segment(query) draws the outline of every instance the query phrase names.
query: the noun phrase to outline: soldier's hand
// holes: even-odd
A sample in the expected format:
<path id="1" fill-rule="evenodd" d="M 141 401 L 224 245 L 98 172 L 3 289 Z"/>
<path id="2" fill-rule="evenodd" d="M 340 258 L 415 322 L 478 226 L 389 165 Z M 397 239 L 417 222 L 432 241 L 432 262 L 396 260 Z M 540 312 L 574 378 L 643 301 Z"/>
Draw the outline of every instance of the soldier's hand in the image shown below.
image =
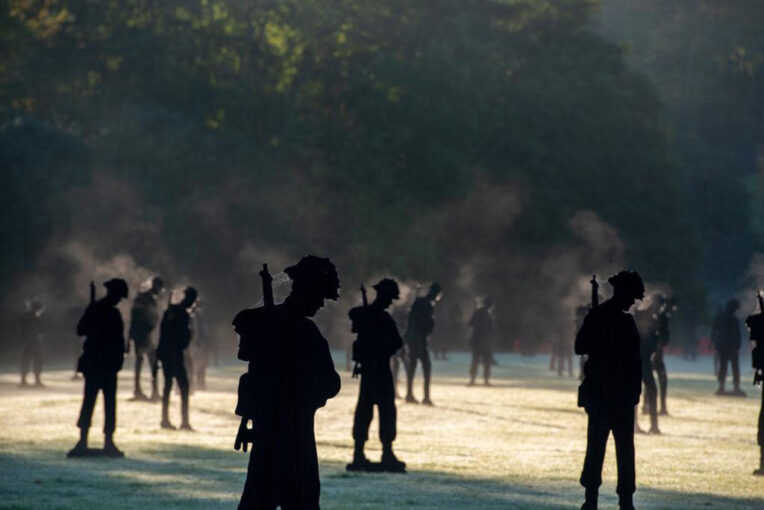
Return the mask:
<path id="1" fill-rule="evenodd" d="M 245 454 L 248 450 L 248 444 L 254 442 L 253 432 L 254 428 L 248 428 L 247 426 L 248 420 L 246 418 L 242 418 L 237 433 L 234 445 L 234 449 L 238 452 L 241 448 Z"/>

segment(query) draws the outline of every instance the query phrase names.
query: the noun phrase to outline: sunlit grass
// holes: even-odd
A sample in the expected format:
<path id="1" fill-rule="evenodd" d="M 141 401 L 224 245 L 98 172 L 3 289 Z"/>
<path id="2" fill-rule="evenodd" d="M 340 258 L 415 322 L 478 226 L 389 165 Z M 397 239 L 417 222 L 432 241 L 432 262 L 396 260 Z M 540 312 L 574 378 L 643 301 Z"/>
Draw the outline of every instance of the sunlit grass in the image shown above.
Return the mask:
<path id="1" fill-rule="evenodd" d="M 511 508 L 550 509 L 577 508 L 583 493 L 577 482 L 585 448 L 585 415 L 576 406 L 576 379 L 559 379 L 546 369 L 546 359 L 503 355 L 494 371 L 494 387 L 465 387 L 468 356 L 455 353 L 449 361 L 435 361 L 434 408 L 399 403 L 397 453 L 408 465 L 408 475 L 346 473 L 344 467 L 352 455 L 351 425 L 358 385 L 344 373 L 342 393 L 317 414 L 316 428 L 322 480 L 322 507 L 327 509 L 386 508 Z M 126 459 L 66 460 L 65 453 L 77 440 L 76 420 L 81 399 L 82 381 L 70 381 L 70 371 L 45 373 L 46 390 L 19 390 L 15 373 L 0 374 L 0 508 L 34 509 L 131 508 L 234 508 L 243 484 L 248 456 L 231 449 L 238 419 L 233 415 L 237 378 L 245 366 L 233 362 L 210 370 L 208 391 L 198 391 L 191 399 L 193 433 L 160 430 L 160 405 L 131 401 L 131 371 L 123 371 L 120 381 L 116 443 L 126 452 Z M 667 509 L 719 508 L 764 509 L 764 479 L 750 476 L 758 460 L 755 430 L 761 391 L 748 385 L 748 399 L 715 398 L 709 359 L 693 364 L 670 359 L 670 417 L 660 420 L 664 436 L 637 437 L 638 508 Z M 611 443 L 605 465 L 601 508 L 616 508 L 614 451 Z M 101 444 L 102 408 L 99 399 L 90 436 L 93 447 Z M 373 459 L 381 454 L 374 423 L 367 453 Z M 179 423 L 178 397 L 173 395 L 171 419 Z M 415 392 L 421 397 L 421 382 L 418 378 Z"/>

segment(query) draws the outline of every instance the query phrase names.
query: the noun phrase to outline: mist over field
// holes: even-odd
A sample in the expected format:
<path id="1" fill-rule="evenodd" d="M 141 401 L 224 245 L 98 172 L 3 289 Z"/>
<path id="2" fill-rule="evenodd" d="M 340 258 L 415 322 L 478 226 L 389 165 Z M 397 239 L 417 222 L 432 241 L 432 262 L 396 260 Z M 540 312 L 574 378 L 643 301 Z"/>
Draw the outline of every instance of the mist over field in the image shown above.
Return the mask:
<path id="1" fill-rule="evenodd" d="M 754 308 L 753 289 L 762 287 L 762 170 L 764 9 L 758 2 L 556 1 L 245 1 L 88 2 L 80 0 L 0 1 L 0 205 L 0 290 L 3 329 L 10 332 L 25 299 L 45 300 L 52 329 L 59 335 L 73 327 L 72 317 L 86 304 L 88 281 L 125 277 L 134 293 L 149 275 L 160 274 L 174 288 L 190 283 L 199 288 L 218 335 L 233 348 L 228 322 L 236 311 L 261 299 L 257 271 L 265 261 L 277 272 L 309 251 L 337 262 L 343 287 L 341 302 L 324 316 L 330 342 L 341 347 L 348 338 L 345 310 L 360 300 L 356 288 L 383 274 L 424 285 L 436 279 L 445 287 L 443 307 L 471 311 L 476 295 L 495 295 L 502 347 L 534 352 L 551 336 L 571 334 L 573 308 L 588 300 L 587 281 L 596 272 L 603 280 L 619 267 L 637 268 L 648 282 L 672 290 L 681 304 L 677 324 L 680 342 L 693 342 L 688 326 L 705 327 L 717 303 L 739 294 L 747 311 Z M 4 357 L 16 352 L 13 334 L 0 337 Z M 460 349 L 465 342 L 442 332 L 445 342 Z"/>

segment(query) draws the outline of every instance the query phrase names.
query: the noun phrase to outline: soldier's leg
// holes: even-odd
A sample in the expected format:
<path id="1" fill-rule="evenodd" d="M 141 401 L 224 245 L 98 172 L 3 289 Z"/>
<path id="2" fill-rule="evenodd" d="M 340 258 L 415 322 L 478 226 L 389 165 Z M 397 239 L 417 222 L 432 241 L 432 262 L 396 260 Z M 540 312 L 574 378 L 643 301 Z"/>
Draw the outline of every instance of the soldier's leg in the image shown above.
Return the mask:
<path id="1" fill-rule="evenodd" d="M 590 415 L 588 418 L 587 435 L 587 445 L 583 469 L 580 479 L 580 483 L 586 490 L 586 503 L 590 505 L 590 508 L 596 508 L 596 504 L 598 497 L 598 492 L 602 481 L 601 476 L 606 449 L 607 440 L 610 431 L 607 427 L 601 426 L 596 418 Z"/>
<path id="2" fill-rule="evenodd" d="M 188 376 L 185 367 L 180 367 L 176 377 L 180 391 L 181 399 L 181 412 L 182 422 L 180 428 L 185 429 L 191 429 L 189 418 L 189 398 L 190 386 Z"/>
<path id="3" fill-rule="evenodd" d="M 760 465 L 758 470 L 754 471 L 754 474 L 764 476 L 764 388 L 762 388 L 762 399 L 758 422 L 758 427 L 757 442 L 759 446 L 760 450 Z"/>
<path id="4" fill-rule="evenodd" d="M 169 401 L 172 388 L 172 373 L 163 365 L 163 374 L 164 384 L 162 396 L 162 419 L 161 426 L 164 428 L 174 428 L 169 421 Z"/>
<path id="5" fill-rule="evenodd" d="M 29 371 L 29 367 L 31 360 L 29 341 L 23 343 L 20 363 L 21 385 L 27 385 L 26 377 Z"/>
<path id="6" fill-rule="evenodd" d="M 489 386 L 490 382 L 491 368 L 493 356 L 492 352 L 484 352 L 482 355 L 483 372 L 484 384 Z"/>
<path id="7" fill-rule="evenodd" d="M 405 470 L 405 463 L 399 460 L 394 454 L 392 445 L 396 437 L 397 431 L 397 412 L 394 400 L 390 394 L 383 398 L 379 399 L 377 403 L 379 412 L 380 423 L 379 428 L 379 437 L 382 444 L 383 450 L 381 462 L 385 470 L 395 472 L 400 472 Z"/>
<path id="8" fill-rule="evenodd" d="M 472 352 L 472 356 L 469 373 L 470 377 L 470 380 L 469 384 L 472 385 L 475 383 L 479 361 L 479 354 L 477 350 L 473 348 Z"/>
<path id="9" fill-rule="evenodd" d="M 362 380 L 362 386 L 359 392 L 359 396 L 354 415 L 354 419 L 352 433 L 354 441 L 354 452 L 352 464 L 356 467 L 363 469 L 367 467 L 368 463 L 364 453 L 364 447 L 365 443 L 368 439 L 368 432 L 373 416 L 373 401 L 370 397 L 369 392 Z"/>
<path id="10" fill-rule="evenodd" d="M 134 395 L 136 399 L 143 395 L 140 385 L 140 378 L 143 361 L 144 353 L 144 348 L 136 343 L 134 343 L 135 360 L 134 371 Z"/>
<path id="11" fill-rule="evenodd" d="M 726 353 L 719 353 L 718 376 L 719 387 L 716 394 L 721 394 L 725 392 L 725 386 L 727 371 L 728 358 Z"/>
<path id="12" fill-rule="evenodd" d="M 651 362 L 643 362 L 643 379 L 645 387 L 645 396 L 647 400 L 651 424 L 649 433 L 654 434 L 659 434 L 657 406 L 657 387 L 653 372 Z"/>
<path id="13" fill-rule="evenodd" d="M 406 401 L 414 401 L 413 392 L 413 380 L 415 375 L 417 363 L 418 358 L 416 354 L 410 353 L 408 357 L 408 363 L 406 364 L 407 386 L 407 390 Z"/>
<path id="14" fill-rule="evenodd" d="M 41 376 L 42 368 L 42 346 L 40 340 L 35 340 L 32 351 L 32 366 L 35 378 L 35 386 L 42 386 Z"/>
<path id="15" fill-rule="evenodd" d="M 730 359 L 732 369 L 733 379 L 733 384 L 736 391 L 740 391 L 740 374 L 739 357 L 739 353 L 740 352 L 736 351 L 731 354 Z"/>
<path id="16" fill-rule="evenodd" d="M 79 446 L 83 448 L 87 448 L 87 438 L 89 429 L 91 425 L 92 416 L 99 388 L 99 384 L 96 380 L 96 376 L 92 376 L 85 375 L 83 400 L 77 424 L 81 435 Z"/>
<path id="17" fill-rule="evenodd" d="M 107 439 L 107 443 L 111 441 L 116 428 L 116 402 L 117 380 L 117 373 L 104 375 L 102 379 L 102 389 L 104 401 L 104 427 L 103 431 Z"/>
<path id="18" fill-rule="evenodd" d="M 431 405 L 430 394 L 431 368 L 431 362 L 429 353 L 425 348 L 422 358 L 421 357 L 424 379 L 424 396 L 423 403 L 426 404 Z"/>
<path id="19" fill-rule="evenodd" d="M 154 346 L 149 346 L 147 353 L 150 366 L 151 374 L 151 381 L 152 389 L 151 400 L 159 400 L 158 385 L 158 361 L 156 349 Z"/>
<path id="20" fill-rule="evenodd" d="M 634 420 L 633 413 L 634 408 L 629 407 L 622 410 L 622 416 L 619 416 L 616 426 L 612 429 L 615 443 L 618 473 L 618 479 L 616 492 L 619 496 L 619 505 L 621 509 L 633 509 L 632 499 L 635 489 L 635 463 L 634 430 L 631 424 Z"/>
<path id="21" fill-rule="evenodd" d="M 662 355 L 658 360 L 656 366 L 656 370 L 658 375 L 658 379 L 660 395 L 660 415 L 668 415 L 666 403 L 667 399 L 667 373 L 665 363 Z"/>

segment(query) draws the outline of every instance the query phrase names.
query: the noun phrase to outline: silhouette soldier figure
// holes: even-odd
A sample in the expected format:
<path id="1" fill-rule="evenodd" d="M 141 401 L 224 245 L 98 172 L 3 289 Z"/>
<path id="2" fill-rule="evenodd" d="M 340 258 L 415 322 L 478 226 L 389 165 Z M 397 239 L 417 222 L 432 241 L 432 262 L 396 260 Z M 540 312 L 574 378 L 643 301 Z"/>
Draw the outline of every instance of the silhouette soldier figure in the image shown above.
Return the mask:
<path id="1" fill-rule="evenodd" d="M 164 384 L 162 399 L 162 416 L 161 427 L 165 429 L 175 429 L 169 419 L 169 402 L 173 377 L 177 382 L 181 396 L 181 408 L 182 422 L 180 428 L 186 430 L 193 430 L 189 421 L 189 381 L 184 359 L 184 354 L 190 343 L 192 335 L 191 322 L 189 310 L 197 299 L 197 291 L 192 287 L 186 287 L 183 300 L 177 304 L 170 304 L 163 315 L 160 327 L 160 338 L 157 350 L 157 357 L 162 365 Z"/>
<path id="2" fill-rule="evenodd" d="M 151 279 L 151 288 L 138 294 L 135 299 L 131 311 L 131 320 L 126 351 L 130 351 L 130 341 L 133 345 L 135 350 L 134 395 L 134 400 L 149 400 L 141 390 L 140 378 L 144 355 L 147 359 L 151 373 L 151 382 L 152 390 L 150 400 L 155 401 L 160 399 L 157 386 L 157 377 L 158 367 L 156 349 L 151 340 L 151 334 L 157 325 L 159 317 L 157 302 L 157 298 L 163 289 L 163 282 L 160 277 L 156 276 Z"/>
<path id="3" fill-rule="evenodd" d="M 652 358 L 652 362 L 653 368 L 658 377 L 658 385 L 660 400 L 660 409 L 658 414 L 666 416 L 669 414 L 667 410 L 667 387 L 668 381 L 666 367 L 664 359 L 664 351 L 670 342 L 670 330 L 669 326 L 671 317 L 673 313 L 677 308 L 677 304 L 676 299 L 669 297 L 662 296 L 662 304 L 658 311 L 656 319 L 657 323 L 657 346 L 656 351 Z"/>
<path id="4" fill-rule="evenodd" d="M 21 382 L 21 386 L 28 386 L 27 379 L 27 375 L 31 366 L 34 375 L 36 387 L 42 387 L 41 375 L 42 367 L 42 341 L 43 337 L 42 318 L 45 312 L 45 307 L 41 302 L 37 301 L 25 302 L 26 309 L 21 318 L 22 348 L 20 366 Z"/>
<path id="5" fill-rule="evenodd" d="M 634 320 L 628 311 L 636 300 L 644 297 L 644 285 L 638 273 L 631 271 L 622 271 L 608 280 L 614 289 L 612 298 L 591 309 L 576 337 L 575 346 L 576 354 L 588 356 L 584 370 L 584 378 L 579 388 L 578 406 L 585 408 L 588 416 L 587 445 L 585 460 L 580 482 L 585 489 L 586 500 L 581 509 L 586 510 L 596 509 L 607 440 L 611 430 L 615 439 L 618 470 L 618 492 L 620 509 L 633 510 L 632 496 L 635 491 L 634 419 L 634 410 L 639 401 L 641 390 L 641 376 L 640 337 Z"/>
<path id="6" fill-rule="evenodd" d="M 350 310 L 349 315 L 352 325 L 352 332 L 357 333 L 357 338 L 353 344 L 353 360 L 356 364 L 355 376 L 361 376 L 359 396 L 354 418 L 353 433 L 355 444 L 353 460 L 347 467 L 347 471 L 376 471 L 405 472 L 405 463 L 399 461 L 393 452 L 392 445 L 396 435 L 396 418 L 395 395 L 390 364 L 391 358 L 403 344 L 395 322 L 386 310 L 399 296 L 399 287 L 393 279 L 381 279 L 374 287 L 377 295 L 375 301 L 369 305 L 366 301 L 365 290 L 362 286 L 364 305 Z M 365 457 L 364 449 L 373 415 L 373 409 L 376 404 L 380 420 L 379 435 L 383 448 L 380 465 L 373 464 Z"/>
<path id="7" fill-rule="evenodd" d="M 309 255 L 302 258 L 299 263 L 284 270 L 293 282 L 291 292 L 282 305 L 274 305 L 270 275 L 265 266 L 262 272 L 264 307 L 240 311 L 232 322 L 240 338 L 238 358 L 249 362 L 248 370 L 240 380 L 236 414 L 242 417 L 234 448 L 247 450 L 249 443 L 252 447 L 244 490 L 238 508 L 242 510 L 272 510 L 279 506 L 284 509 L 319 509 L 320 484 L 314 430 L 314 413 L 340 391 L 340 379 L 334 367 L 327 342 L 311 319 L 323 307 L 325 299 L 338 300 L 339 279 L 335 268 L 329 259 Z"/>
<path id="8" fill-rule="evenodd" d="M 645 400 L 644 407 L 650 415 L 650 424 L 649 434 L 659 434 L 657 406 L 657 385 L 654 377 L 652 359 L 657 350 L 659 342 L 658 311 L 663 304 L 663 296 L 656 294 L 650 298 L 649 306 L 643 309 L 638 309 L 635 313 L 635 321 L 641 338 L 640 351 L 642 362 L 642 379 L 645 390 Z M 636 433 L 645 433 L 639 426 L 636 414 L 634 424 Z"/>
<path id="9" fill-rule="evenodd" d="M 124 453 L 116 447 L 113 440 L 116 424 L 116 407 L 117 373 L 122 368 L 125 346 L 124 327 L 120 311 L 116 307 L 120 300 L 128 297 L 128 286 L 124 280 L 115 278 L 103 283 L 107 290 L 107 296 L 95 302 L 95 288 L 91 282 L 91 303 L 86 309 L 77 326 L 77 335 L 86 337 L 78 363 L 78 371 L 84 375 L 84 397 L 77 425 L 80 429 L 80 440 L 66 456 L 71 457 L 91 456 L 99 454 L 112 457 L 123 457 Z M 104 447 L 101 453 L 87 447 L 89 429 L 96 398 L 99 391 L 103 391 L 104 403 Z"/>
<path id="10" fill-rule="evenodd" d="M 405 338 L 408 355 L 408 362 L 406 366 L 407 378 L 407 389 L 406 402 L 413 403 L 419 403 L 414 397 L 412 391 L 417 362 L 421 362 L 424 375 L 424 398 L 421 402 L 426 405 L 433 405 L 430 396 L 431 363 L 427 343 L 428 338 L 434 327 L 434 305 L 441 297 L 441 286 L 437 283 L 433 283 L 426 296 L 416 298 L 409 313 Z"/>
<path id="11" fill-rule="evenodd" d="M 479 364 L 483 364 L 483 376 L 485 385 L 490 385 L 490 374 L 493 357 L 493 339 L 495 330 L 493 312 L 493 298 L 487 295 L 483 301 L 482 306 L 475 310 L 467 325 L 472 329 L 469 343 L 472 353 L 472 357 L 470 369 L 470 379 L 469 386 L 474 386 Z"/>
<path id="12" fill-rule="evenodd" d="M 746 320 L 746 325 L 749 329 L 750 333 L 750 339 L 754 344 L 754 348 L 752 354 L 752 365 L 754 369 L 754 386 L 761 386 L 764 381 L 764 298 L 761 293 L 758 293 L 759 313 L 749 316 Z M 760 450 L 760 463 L 759 468 L 752 473 L 758 476 L 764 476 L 764 390 L 762 393 L 762 402 L 759 415 L 757 440 Z"/>
<path id="13" fill-rule="evenodd" d="M 715 395 L 727 395 L 744 397 L 745 393 L 740 389 L 739 351 L 741 344 L 740 324 L 735 314 L 739 307 L 737 299 L 730 299 L 724 308 L 715 318 L 712 336 L 719 359 L 718 379 L 719 385 Z M 732 392 L 726 392 L 725 386 L 728 362 L 732 367 L 734 388 Z"/>
<path id="14" fill-rule="evenodd" d="M 194 334 L 194 339 L 190 346 L 190 356 L 193 361 L 193 373 L 191 374 L 192 384 L 192 388 L 198 387 L 200 389 L 206 389 L 206 372 L 211 354 L 211 350 L 212 339 L 204 310 L 201 304 L 201 298 L 197 298 L 196 304 L 191 315 L 192 319 L 192 327 Z"/>

